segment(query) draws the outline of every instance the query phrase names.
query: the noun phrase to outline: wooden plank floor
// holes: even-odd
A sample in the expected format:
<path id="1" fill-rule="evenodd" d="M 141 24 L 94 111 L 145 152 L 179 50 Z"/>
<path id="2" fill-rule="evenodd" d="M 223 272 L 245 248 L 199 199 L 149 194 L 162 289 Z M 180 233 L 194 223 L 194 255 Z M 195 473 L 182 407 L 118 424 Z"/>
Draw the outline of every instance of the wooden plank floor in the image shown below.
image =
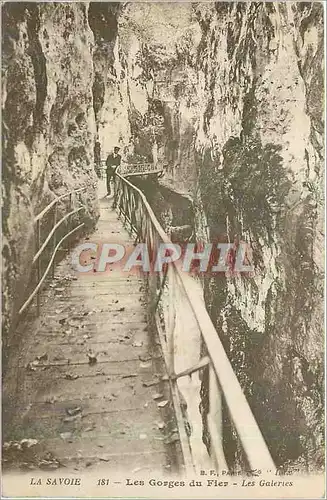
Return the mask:
<path id="1" fill-rule="evenodd" d="M 83 274 L 73 271 L 69 256 L 57 266 L 54 280 L 42 296 L 40 318 L 30 322 L 24 336 L 23 348 L 16 359 L 11 360 L 4 389 L 7 403 L 12 400 L 13 411 L 8 439 L 34 438 L 64 466 L 75 470 L 104 467 L 108 470 L 133 472 L 146 469 L 168 473 L 180 444 L 170 437 L 176 433 L 170 402 L 163 408 L 158 407 L 159 401 L 169 399 L 166 383 L 161 381 L 163 366 L 158 343 L 148 334 L 145 288 L 142 276 L 121 271 L 118 267 L 110 266 L 106 273 L 91 272 Z M 111 207 L 111 199 L 101 199 L 100 204 L 100 218 L 95 232 L 88 241 L 134 244 Z M 8 394 L 13 386 L 9 378 L 14 376 L 17 386 L 15 398 Z M 163 394 L 162 400 L 153 399 L 158 392 Z M 87 254 L 84 262 L 92 262 L 91 255 Z M 97 360 L 92 365 L 89 355 Z"/>

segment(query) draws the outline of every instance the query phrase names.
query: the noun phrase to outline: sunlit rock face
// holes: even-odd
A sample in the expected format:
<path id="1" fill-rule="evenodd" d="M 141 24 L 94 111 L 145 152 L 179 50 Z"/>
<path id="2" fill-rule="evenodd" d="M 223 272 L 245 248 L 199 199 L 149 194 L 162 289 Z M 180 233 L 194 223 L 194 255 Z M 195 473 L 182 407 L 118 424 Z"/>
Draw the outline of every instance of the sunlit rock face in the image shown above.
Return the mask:
<path id="1" fill-rule="evenodd" d="M 323 334 L 322 330 L 323 216 L 323 7 L 318 3 L 218 2 L 171 7 L 170 16 L 163 4 L 134 6 L 125 11 L 119 34 L 126 38 L 126 24 L 135 50 L 122 50 L 127 58 L 129 88 L 140 84 L 149 102 L 148 108 L 135 111 L 142 99 L 130 91 L 130 121 L 137 152 L 165 167 L 164 184 L 191 194 L 194 201 L 196 239 L 204 241 L 219 239 L 233 242 L 236 233 L 251 246 L 255 275 L 251 277 L 235 276 L 203 277 L 205 301 L 276 462 L 281 465 L 312 469 L 322 467 L 323 405 Z"/>
<path id="2" fill-rule="evenodd" d="M 30 278 L 31 264 L 35 243 L 32 218 L 43 209 L 55 196 L 86 185 L 86 226 L 97 219 L 96 182 L 93 163 L 93 149 L 96 130 L 92 96 L 93 68 L 92 52 L 93 44 L 93 35 L 87 19 L 88 4 L 29 4 L 12 2 L 5 5 L 2 10 L 3 54 L 3 219 L 4 228 L 3 261 L 4 318 L 5 324 L 3 340 L 5 346 L 10 343 L 8 334 L 13 318 L 17 318 L 17 311 L 26 298 L 25 291 Z"/>
<path id="3" fill-rule="evenodd" d="M 203 112 L 197 133 L 197 144 L 203 148 L 198 185 L 211 239 L 224 233 L 230 242 L 236 233 L 251 245 L 256 272 L 253 278 L 237 277 L 225 279 L 205 279 L 206 302 L 274 456 L 279 463 L 292 462 L 304 468 L 322 466 L 323 365 L 322 300 L 322 231 L 323 111 L 322 100 L 323 78 L 323 10 L 320 4 L 294 4 L 289 2 L 280 4 L 262 3 L 219 4 L 196 9 L 203 36 L 200 46 L 198 63 L 204 76 L 201 87 Z"/>
<path id="4" fill-rule="evenodd" d="M 128 119 L 128 82 L 125 59 L 119 44 L 118 22 L 120 13 L 123 9 L 122 4 L 99 2 L 91 2 L 88 11 L 88 20 L 94 35 L 93 63 L 94 67 L 93 100 L 97 131 L 97 137 L 101 146 L 101 155 L 104 160 L 116 145 L 126 148 L 130 138 L 130 127 Z"/>
<path id="5" fill-rule="evenodd" d="M 201 33 L 190 3 L 149 3 L 130 3 L 122 11 L 118 19 L 119 55 L 124 67 L 124 73 L 127 77 L 128 95 L 128 117 L 130 128 L 132 147 L 128 151 L 137 160 L 155 161 L 162 165 L 172 166 L 176 164 L 175 158 L 170 158 L 170 154 L 176 149 L 170 141 L 176 141 L 181 132 L 178 117 L 180 113 L 176 107 L 176 97 L 173 93 L 174 86 L 167 84 L 167 80 L 178 78 L 181 71 L 176 50 L 176 46 L 190 29 L 190 22 L 196 24 L 197 33 Z M 180 117 L 184 124 L 184 116 Z M 174 133 L 171 129 L 175 126 Z M 190 167 L 189 174 L 193 171 Z"/>

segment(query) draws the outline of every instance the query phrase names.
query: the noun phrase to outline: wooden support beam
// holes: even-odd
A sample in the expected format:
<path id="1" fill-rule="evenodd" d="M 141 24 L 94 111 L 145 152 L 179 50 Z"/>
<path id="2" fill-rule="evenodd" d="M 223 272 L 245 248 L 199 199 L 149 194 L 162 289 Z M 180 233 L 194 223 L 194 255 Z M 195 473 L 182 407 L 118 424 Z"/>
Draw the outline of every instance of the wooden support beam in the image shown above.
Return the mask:
<path id="1" fill-rule="evenodd" d="M 210 360 L 209 356 L 205 356 L 195 365 L 194 365 L 188 369 L 187 369 L 174 375 L 170 377 L 174 380 L 184 376 L 189 376 L 193 374 L 195 372 L 200 370 L 205 367 L 209 365 L 210 361 Z"/>

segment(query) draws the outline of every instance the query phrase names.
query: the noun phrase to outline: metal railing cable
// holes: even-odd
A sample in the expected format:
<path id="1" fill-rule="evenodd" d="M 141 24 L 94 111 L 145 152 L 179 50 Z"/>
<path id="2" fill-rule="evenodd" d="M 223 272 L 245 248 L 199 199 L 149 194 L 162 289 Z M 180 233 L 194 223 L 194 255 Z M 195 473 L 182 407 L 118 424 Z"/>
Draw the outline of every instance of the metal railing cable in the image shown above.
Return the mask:
<path id="1" fill-rule="evenodd" d="M 34 219 L 34 228 L 36 248 L 32 263 L 32 271 L 36 272 L 36 284 L 33 290 L 23 304 L 18 313 L 19 315 L 23 313 L 31 303 L 36 295 L 37 301 L 37 314 L 39 314 L 40 306 L 40 291 L 51 269 L 54 276 L 55 257 L 62 243 L 84 226 L 83 222 L 72 228 L 70 225 L 71 219 L 85 208 L 80 199 L 81 193 L 85 192 L 86 186 L 69 192 L 57 197 L 44 208 Z M 44 240 L 41 243 L 42 235 L 42 223 L 52 211 L 52 215 L 50 225 L 51 229 L 47 233 Z M 57 220 L 58 212 L 58 205 L 68 198 L 68 207 L 66 207 L 67 213 Z M 42 258 L 45 254 L 47 249 L 52 241 L 52 248 L 50 251 L 49 260 L 44 271 L 42 268 Z M 59 230 L 63 228 L 65 222 L 67 226 L 67 231 L 57 242 L 57 235 Z M 73 196 L 81 206 L 73 209 Z"/>
<path id="2" fill-rule="evenodd" d="M 178 427 L 185 466 L 187 470 L 197 469 L 182 407 L 178 382 L 182 378 L 207 369 L 208 377 L 207 399 L 208 407 L 205 417 L 205 425 L 208 436 L 210 461 L 218 470 L 229 469 L 224 448 L 226 417 L 229 421 L 229 429 L 234 428 L 245 465 L 251 470 L 256 469 L 274 471 L 275 466 L 266 443 L 219 337 L 204 304 L 192 286 L 193 278 L 179 269 L 174 261 L 160 272 L 148 273 L 148 292 L 167 370 Z M 136 237 L 136 241 L 145 243 L 152 254 L 156 256 L 160 243 L 171 244 L 171 241 L 162 228 L 142 191 L 126 179 L 118 169 L 115 178 L 114 206 Z M 187 332 L 190 321 L 197 328 L 206 352 L 195 364 L 179 371 L 177 353 L 179 346 L 188 343 Z"/>

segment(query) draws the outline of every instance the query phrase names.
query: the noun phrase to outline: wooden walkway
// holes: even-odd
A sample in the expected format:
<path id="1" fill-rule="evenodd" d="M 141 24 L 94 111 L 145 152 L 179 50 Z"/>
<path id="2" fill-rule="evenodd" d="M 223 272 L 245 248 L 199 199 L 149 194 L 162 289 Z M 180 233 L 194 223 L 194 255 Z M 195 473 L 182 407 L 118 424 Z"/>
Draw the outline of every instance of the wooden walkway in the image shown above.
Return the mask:
<path id="1" fill-rule="evenodd" d="M 40 318 L 30 322 L 24 336 L 23 347 L 16 360 L 11 361 L 4 387 L 5 394 L 13 394 L 15 385 L 16 396 L 11 402 L 13 408 L 9 434 L 4 436 L 5 440 L 29 438 L 38 440 L 46 452 L 50 452 L 60 464 L 73 470 L 104 468 L 108 470 L 144 473 L 148 470 L 166 473 L 174 468 L 174 460 L 179 453 L 179 446 L 166 383 L 161 380 L 164 373 L 160 349 L 156 339 L 152 339 L 148 329 L 145 284 L 141 276 L 124 272 L 111 266 L 106 273 L 79 274 L 73 271 L 69 256 L 57 266 L 54 280 L 42 296 Z M 102 199 L 99 204 L 101 213 L 96 231 L 89 241 L 133 244 L 111 206 L 112 200 Z M 84 261 L 92 262 L 90 254 Z"/>

